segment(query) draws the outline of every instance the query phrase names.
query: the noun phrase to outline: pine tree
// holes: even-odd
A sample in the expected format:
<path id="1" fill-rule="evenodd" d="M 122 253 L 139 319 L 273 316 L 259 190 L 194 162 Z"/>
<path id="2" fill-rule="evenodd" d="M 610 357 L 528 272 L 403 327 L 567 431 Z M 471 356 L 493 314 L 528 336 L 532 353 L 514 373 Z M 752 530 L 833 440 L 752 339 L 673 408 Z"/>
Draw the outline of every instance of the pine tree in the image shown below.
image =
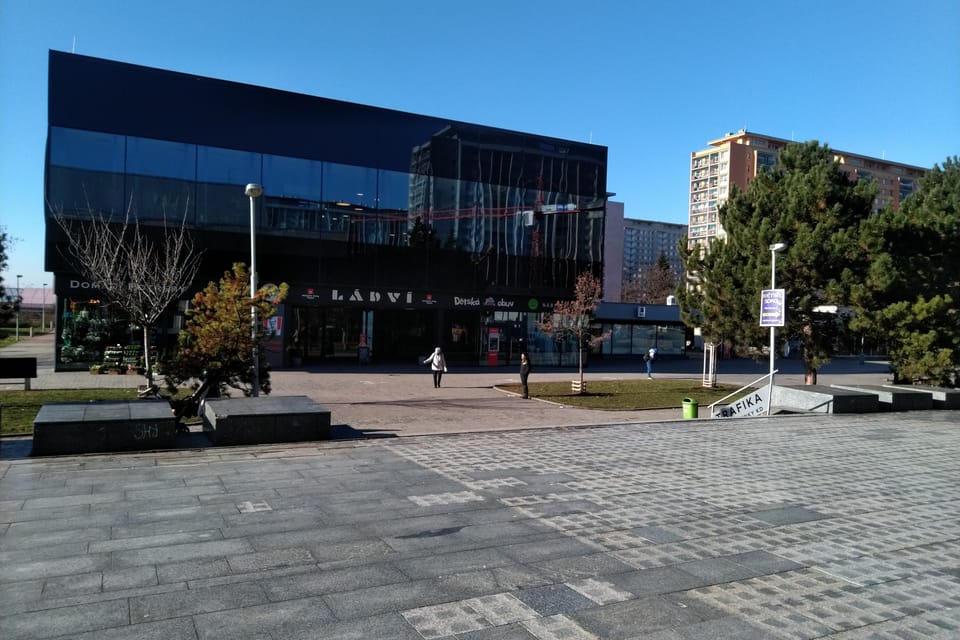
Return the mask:
<path id="1" fill-rule="evenodd" d="M 249 396 L 252 392 L 252 354 L 255 343 L 259 353 L 263 353 L 263 345 L 268 336 L 264 328 L 265 321 L 277 313 L 275 305 L 285 299 L 288 288 L 286 284 L 275 287 L 262 287 L 251 300 L 249 293 L 249 275 L 244 263 L 235 263 L 231 271 L 226 271 L 218 284 L 211 282 L 193 297 L 185 328 L 179 335 L 179 348 L 172 361 L 168 364 L 167 385 L 172 391 L 186 381 L 212 381 L 221 391 L 228 387 L 237 389 Z M 270 392 L 269 368 L 264 357 L 259 359 L 259 388 L 265 395 Z M 258 322 L 256 340 L 251 329 L 251 305 L 256 308 Z"/>
<path id="2" fill-rule="evenodd" d="M 867 181 L 853 182 L 837 163 L 830 149 L 814 141 L 790 144 L 781 152 L 777 167 L 757 174 L 745 192 L 732 187 L 730 197 L 718 214 L 727 239 L 715 241 L 708 251 L 684 251 L 688 285 L 679 292 L 685 320 L 693 326 L 701 326 L 706 340 L 730 339 L 741 345 L 763 346 L 766 329 L 759 326 L 760 292 L 770 286 L 771 243 L 786 243 L 785 251 L 778 254 L 776 284 L 786 292 L 785 326 L 778 332 L 781 338 L 800 337 L 806 384 L 816 384 L 817 370 L 835 353 L 836 340 L 846 323 L 840 307 L 849 301 L 850 288 L 862 278 L 867 260 L 859 244 L 859 224 L 870 216 L 874 189 Z M 838 306 L 838 314 L 825 311 L 832 306 Z"/>
<path id="3" fill-rule="evenodd" d="M 960 367 L 960 248 L 960 162 L 954 157 L 935 167 L 920 179 L 918 191 L 907 198 L 896 211 L 890 206 L 863 224 L 862 243 L 864 253 L 871 256 L 867 281 L 853 292 L 858 314 L 851 325 L 887 343 L 896 381 L 928 380 L 936 384 L 955 385 Z"/>

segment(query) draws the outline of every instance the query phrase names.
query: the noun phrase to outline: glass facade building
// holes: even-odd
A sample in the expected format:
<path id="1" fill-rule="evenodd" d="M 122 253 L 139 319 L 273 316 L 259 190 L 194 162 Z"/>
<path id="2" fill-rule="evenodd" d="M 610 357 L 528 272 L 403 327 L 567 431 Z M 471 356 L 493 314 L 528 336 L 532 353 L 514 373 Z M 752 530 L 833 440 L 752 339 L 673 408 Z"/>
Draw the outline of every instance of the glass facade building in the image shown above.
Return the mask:
<path id="1" fill-rule="evenodd" d="M 243 194 L 246 183 L 262 184 L 264 196 L 255 201 L 259 281 L 290 284 L 268 356 L 275 366 L 328 358 L 357 358 L 362 346 L 378 361 L 410 361 L 440 345 L 454 362 L 501 364 L 524 343 L 542 363 L 563 362 L 564 346 L 537 334 L 538 316 L 556 300 L 570 297 L 579 272 L 602 273 L 607 151 L 605 147 L 429 117 L 65 53 L 49 53 L 49 106 L 46 172 L 46 269 L 55 273 L 59 301 L 57 368 L 82 368 L 100 360 L 108 346 L 135 340 L 136 332 L 71 268 L 54 214 L 81 220 L 95 214 L 135 218 L 143 227 L 185 221 L 204 253 L 201 272 L 186 298 L 238 262 L 249 263 L 250 200 Z M 158 331 L 161 350 L 181 324 L 185 300 Z"/>

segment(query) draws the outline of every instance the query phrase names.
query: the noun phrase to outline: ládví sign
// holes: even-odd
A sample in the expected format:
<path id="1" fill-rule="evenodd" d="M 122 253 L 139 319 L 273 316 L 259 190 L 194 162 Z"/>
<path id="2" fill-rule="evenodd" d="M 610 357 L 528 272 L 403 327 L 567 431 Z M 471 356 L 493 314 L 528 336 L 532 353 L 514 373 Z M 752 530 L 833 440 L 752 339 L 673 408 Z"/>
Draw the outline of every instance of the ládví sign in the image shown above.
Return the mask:
<path id="1" fill-rule="evenodd" d="M 759 389 L 753 390 L 739 399 L 728 405 L 714 407 L 712 418 L 726 418 L 759 416 L 766 415 L 769 407 L 770 389 L 770 384 Z"/>

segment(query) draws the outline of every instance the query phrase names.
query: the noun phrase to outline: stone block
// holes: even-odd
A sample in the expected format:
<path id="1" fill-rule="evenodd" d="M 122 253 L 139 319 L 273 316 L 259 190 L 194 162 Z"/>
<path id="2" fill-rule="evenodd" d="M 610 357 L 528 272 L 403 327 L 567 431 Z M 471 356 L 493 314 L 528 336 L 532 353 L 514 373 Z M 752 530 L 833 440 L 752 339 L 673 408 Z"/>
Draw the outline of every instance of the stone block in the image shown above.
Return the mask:
<path id="1" fill-rule="evenodd" d="M 877 393 L 820 385 L 806 385 L 788 386 L 774 385 L 771 401 L 772 412 L 779 410 L 799 411 L 819 413 L 870 413 L 879 411 L 879 401 Z"/>
<path id="2" fill-rule="evenodd" d="M 174 447 L 176 435 L 175 419 L 167 403 L 147 400 L 130 401 L 108 401 L 81 403 L 52 403 L 43 405 L 34 420 L 33 455 L 57 455 L 114 451 L 147 450 Z"/>
<path id="3" fill-rule="evenodd" d="M 960 389 L 954 389 L 922 385 L 882 385 L 894 389 L 908 389 L 914 391 L 926 393 L 930 395 L 932 399 L 932 405 L 934 409 L 953 410 L 960 409 Z"/>
<path id="4" fill-rule="evenodd" d="M 237 445 L 308 441 L 329 439 L 331 422 L 330 411 L 306 396 L 268 396 L 255 398 L 223 398 L 206 400 L 203 419 L 204 429 L 216 445 Z"/>
<path id="5" fill-rule="evenodd" d="M 930 410 L 933 406 L 933 400 L 932 395 L 911 389 L 907 387 L 895 387 L 880 385 L 831 385 L 831 387 L 853 391 L 858 391 L 877 395 L 880 409 L 891 411 Z"/>

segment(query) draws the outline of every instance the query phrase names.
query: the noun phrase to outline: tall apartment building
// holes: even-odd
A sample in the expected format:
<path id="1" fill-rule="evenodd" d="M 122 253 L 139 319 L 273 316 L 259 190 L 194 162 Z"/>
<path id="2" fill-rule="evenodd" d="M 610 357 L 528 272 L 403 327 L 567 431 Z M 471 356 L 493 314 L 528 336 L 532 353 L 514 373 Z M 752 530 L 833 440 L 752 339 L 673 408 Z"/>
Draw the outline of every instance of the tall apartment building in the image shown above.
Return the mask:
<path id="1" fill-rule="evenodd" d="M 642 267 L 656 264 L 660 255 L 664 254 L 677 275 L 683 273 L 684 267 L 678 249 L 678 243 L 687 232 L 688 225 L 627 218 L 624 223 L 622 279 L 628 281 L 634 278 Z"/>
<path id="2" fill-rule="evenodd" d="M 727 200 L 731 183 L 744 190 L 759 171 L 769 170 L 776 164 L 780 151 L 791 141 L 741 129 L 709 143 L 707 149 L 692 152 L 690 164 L 689 243 L 706 245 L 714 239 L 725 237 L 718 217 L 718 208 Z M 854 180 L 870 180 L 878 183 L 878 192 L 873 209 L 879 210 L 891 203 L 897 208 L 902 200 L 916 189 L 918 180 L 927 169 L 834 149 L 834 158 Z"/>

